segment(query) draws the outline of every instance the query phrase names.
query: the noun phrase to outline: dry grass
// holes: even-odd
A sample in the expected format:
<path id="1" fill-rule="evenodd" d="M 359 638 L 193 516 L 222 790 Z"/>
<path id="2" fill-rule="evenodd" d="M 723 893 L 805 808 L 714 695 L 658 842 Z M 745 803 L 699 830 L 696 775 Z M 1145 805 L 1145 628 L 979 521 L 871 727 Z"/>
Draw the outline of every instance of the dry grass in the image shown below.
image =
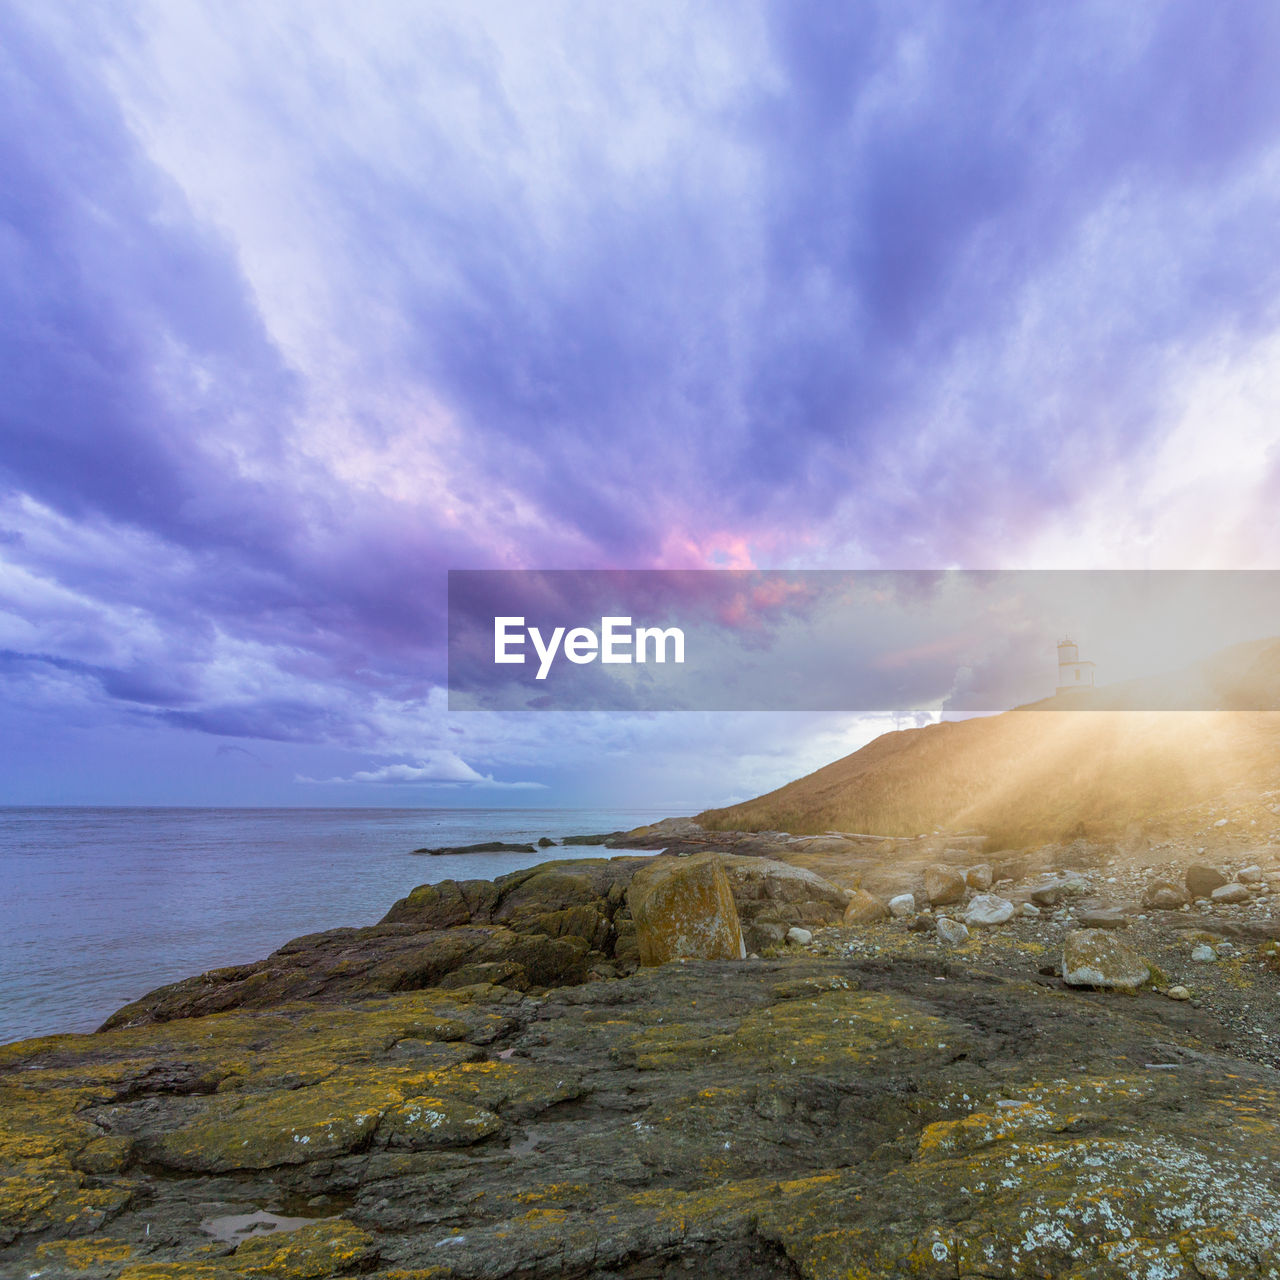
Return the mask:
<path id="1" fill-rule="evenodd" d="M 1176 821 L 1177 814 L 1231 791 L 1257 792 L 1280 787 L 1280 712 L 1074 711 L 1019 709 L 1002 715 L 885 734 L 857 752 L 755 800 L 698 815 L 710 829 L 785 830 L 798 833 L 840 830 L 906 837 L 936 830 L 982 832 L 1001 848 L 1085 836 L 1117 839 L 1135 822 L 1148 830 Z"/>

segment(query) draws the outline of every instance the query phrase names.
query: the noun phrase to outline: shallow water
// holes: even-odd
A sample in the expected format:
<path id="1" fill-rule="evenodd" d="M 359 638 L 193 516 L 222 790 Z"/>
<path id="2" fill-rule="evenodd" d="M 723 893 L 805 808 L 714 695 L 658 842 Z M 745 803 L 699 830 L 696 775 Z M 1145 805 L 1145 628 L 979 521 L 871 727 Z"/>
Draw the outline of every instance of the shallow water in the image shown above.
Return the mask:
<path id="1" fill-rule="evenodd" d="M 159 985 L 209 969 L 257 960 L 297 935 L 342 926 L 371 924 L 417 884 L 453 878 L 490 878 L 551 858 L 608 856 L 613 852 L 599 847 L 555 848 L 530 854 L 411 855 L 412 848 L 499 840 L 515 842 L 629 828 L 666 815 L 650 810 L 363 809 L 0 808 L 0 1042 L 42 1034 L 91 1030 L 116 1009 Z"/>

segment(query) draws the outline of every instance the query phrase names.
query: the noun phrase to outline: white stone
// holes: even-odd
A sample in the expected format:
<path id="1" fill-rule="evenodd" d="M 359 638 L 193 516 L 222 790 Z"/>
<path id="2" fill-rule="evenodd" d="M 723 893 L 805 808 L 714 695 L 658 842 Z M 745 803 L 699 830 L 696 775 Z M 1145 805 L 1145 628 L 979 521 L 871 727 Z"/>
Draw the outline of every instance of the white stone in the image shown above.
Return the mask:
<path id="1" fill-rule="evenodd" d="M 1192 961 L 1202 963 L 1210 963 L 1217 960 L 1217 954 L 1212 947 L 1206 944 L 1202 943 L 1194 947 L 1190 957 Z"/>
<path id="2" fill-rule="evenodd" d="M 1024 917 L 1033 918 L 1038 918 L 1041 914 L 1041 910 L 1032 903 L 1026 902 L 1019 907 L 1019 914 Z"/>
<path id="3" fill-rule="evenodd" d="M 1261 867 L 1255 864 L 1240 870 L 1237 874 L 1236 878 L 1240 883 L 1249 884 L 1257 884 L 1263 882 L 1263 872 Z"/>
<path id="4" fill-rule="evenodd" d="M 1013 916 L 1014 910 L 1013 902 L 993 894 L 979 894 L 972 899 L 964 916 L 964 923 L 971 928 L 976 927 L 980 928 L 1000 925 L 1005 923 Z"/>
<path id="5" fill-rule="evenodd" d="M 792 926 L 788 931 L 786 937 L 787 941 L 796 945 L 805 946 L 812 942 L 812 934 L 809 930 L 796 926 Z"/>
<path id="6" fill-rule="evenodd" d="M 916 903 L 914 895 L 910 893 L 905 893 L 893 896 L 888 902 L 888 909 L 892 917 L 901 919 L 916 914 Z"/>

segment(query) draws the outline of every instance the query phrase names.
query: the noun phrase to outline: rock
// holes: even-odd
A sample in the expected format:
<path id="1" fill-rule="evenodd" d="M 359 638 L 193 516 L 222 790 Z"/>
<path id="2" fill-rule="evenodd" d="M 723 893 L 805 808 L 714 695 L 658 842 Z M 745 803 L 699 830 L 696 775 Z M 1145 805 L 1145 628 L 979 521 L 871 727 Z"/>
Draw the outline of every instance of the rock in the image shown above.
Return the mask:
<path id="1" fill-rule="evenodd" d="M 939 917 L 936 922 L 936 931 L 941 941 L 950 946 L 960 946 L 970 938 L 970 931 L 964 923 L 947 917 Z"/>
<path id="2" fill-rule="evenodd" d="M 1182 886 L 1168 879 L 1158 877 L 1149 883 L 1143 896 L 1143 905 L 1151 909 L 1166 910 L 1178 910 L 1187 904 L 1187 895 Z"/>
<path id="3" fill-rule="evenodd" d="M 1027 859 L 1022 856 L 1007 856 L 1001 857 L 997 855 L 992 858 L 993 884 L 1005 879 L 1015 881 L 1021 880 L 1027 874 Z"/>
<path id="4" fill-rule="evenodd" d="M 1165 993 L 1167 997 L 1176 1001 L 1185 1001 L 1190 999 L 1191 993 L 1187 987 L 1180 985 L 1169 987 Z"/>
<path id="5" fill-rule="evenodd" d="M 788 930 L 786 937 L 786 941 L 795 945 L 802 946 L 808 946 L 812 941 L 813 934 L 809 930 L 794 926 Z"/>
<path id="6" fill-rule="evenodd" d="M 656 857 L 635 873 L 627 890 L 627 903 L 635 923 L 640 962 L 646 966 L 661 965 L 677 959 L 725 960 L 745 958 L 746 954 L 737 910 L 720 855 L 711 852 L 680 858 Z"/>
<path id="7" fill-rule="evenodd" d="M 936 864 L 927 868 L 924 873 L 924 887 L 927 898 L 932 906 L 950 905 L 960 901 L 965 897 L 966 884 L 965 875 L 953 867 L 945 864 Z"/>
<path id="8" fill-rule="evenodd" d="M 1063 942 L 1062 977 L 1070 985 L 1133 991 L 1150 979 L 1151 969 L 1134 949 L 1107 931 L 1096 929 L 1083 929 L 1068 932 Z"/>
<path id="9" fill-rule="evenodd" d="M 890 915 L 899 919 L 914 915 L 917 909 L 914 894 L 905 893 L 891 897 L 887 905 Z"/>
<path id="10" fill-rule="evenodd" d="M 759 951 L 782 942 L 791 927 L 809 928 L 837 924 L 842 920 L 851 893 L 810 870 L 766 857 L 720 854 L 739 916 L 741 930 L 748 951 Z"/>
<path id="11" fill-rule="evenodd" d="M 933 932 L 936 926 L 936 920 L 931 912 L 926 911 L 918 914 L 909 922 L 908 929 L 913 932 Z"/>
<path id="12" fill-rule="evenodd" d="M 1252 897 L 1249 886 L 1239 883 L 1229 883 L 1218 887 L 1212 891 L 1210 898 L 1214 903 L 1231 905 L 1250 901 Z"/>
<path id="13" fill-rule="evenodd" d="M 502 852 L 531 853 L 535 852 L 534 845 L 527 843 L 515 843 L 491 841 L 460 846 L 425 847 L 412 850 L 412 854 L 436 856 Z"/>
<path id="14" fill-rule="evenodd" d="M 630 837 L 653 840 L 698 838 L 705 834 L 705 829 L 694 819 L 686 817 L 671 817 L 652 824 L 644 825 L 623 833 L 618 839 L 624 840 Z"/>
<path id="15" fill-rule="evenodd" d="M 234 1257 L 235 1271 L 255 1277 L 286 1277 L 290 1280 L 349 1273 L 356 1270 L 367 1271 L 376 1264 L 378 1253 L 374 1236 L 353 1224 L 340 1218 L 321 1220 L 290 1232 L 251 1236 L 238 1244 Z"/>
<path id="16" fill-rule="evenodd" d="M 885 905 L 881 900 L 865 890 L 854 891 L 843 916 L 843 922 L 846 926 L 871 924 L 889 918 L 889 913 Z"/>
<path id="17" fill-rule="evenodd" d="M 555 842 L 553 839 L 543 836 L 537 842 L 538 848 L 546 848 L 554 846 Z"/>
<path id="18" fill-rule="evenodd" d="M 1018 907 L 1018 915 L 1028 918 L 1038 918 L 1041 914 L 1041 909 L 1033 904 L 1028 902 L 1024 902 Z"/>
<path id="19" fill-rule="evenodd" d="M 1075 918 L 1081 929 L 1123 929 L 1129 926 L 1129 920 L 1119 908 L 1093 908 L 1079 911 Z"/>
<path id="20" fill-rule="evenodd" d="M 1066 873 L 1042 879 L 1030 888 L 1029 897 L 1034 904 L 1041 907 L 1053 907 L 1058 905 L 1069 896 L 1082 892 L 1086 886 L 1083 878 L 1073 873 Z"/>
<path id="21" fill-rule="evenodd" d="M 968 887 L 978 892 L 984 892 L 990 889 L 993 882 L 993 870 L 991 864 L 983 863 L 969 868 L 965 874 L 965 880 Z"/>
<path id="22" fill-rule="evenodd" d="M 1244 884 L 1261 884 L 1264 880 L 1264 874 L 1261 867 L 1255 864 L 1239 870 L 1236 876 L 1237 881 Z"/>
<path id="23" fill-rule="evenodd" d="M 1190 957 L 1192 961 L 1199 963 L 1212 963 L 1217 961 L 1218 955 L 1214 948 L 1206 943 L 1199 943 L 1192 949 Z"/>
<path id="24" fill-rule="evenodd" d="M 1202 864 L 1193 864 L 1187 868 L 1185 875 L 1185 883 L 1188 894 L 1192 899 L 1209 898 L 1215 889 L 1227 883 L 1227 878 L 1218 869 Z"/>
<path id="25" fill-rule="evenodd" d="M 981 894 L 974 897 L 969 904 L 964 916 L 964 922 L 970 928 L 982 928 L 996 926 L 1006 923 L 1014 915 L 1014 905 L 1009 900 L 994 894 Z"/>
<path id="26" fill-rule="evenodd" d="M 1146 1276 L 1264 1276 L 1273 1265 L 1280 1186 L 1280 1071 L 1208 1016 L 1139 1000 L 1076 998 L 972 969 L 945 951 L 926 964 L 799 954 L 742 965 L 706 962 L 666 965 L 505 1004 L 484 990 L 396 992 L 343 1005 L 329 1000 L 0 1046 L 0 1275 L 70 1280 L 313 1280 L 339 1276 L 408 1280 L 697 1275 L 702 1280 L 761 1280 L 765 1277 Z M 214 1242 L 200 1229 L 201 1217 L 262 1205 L 314 1215 L 296 1231 Z"/>

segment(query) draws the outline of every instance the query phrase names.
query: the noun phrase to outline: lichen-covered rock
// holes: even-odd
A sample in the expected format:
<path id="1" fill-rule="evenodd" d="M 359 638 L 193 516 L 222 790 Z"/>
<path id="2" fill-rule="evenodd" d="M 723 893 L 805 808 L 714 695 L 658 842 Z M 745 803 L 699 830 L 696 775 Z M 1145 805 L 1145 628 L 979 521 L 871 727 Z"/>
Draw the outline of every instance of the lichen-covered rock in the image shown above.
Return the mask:
<path id="1" fill-rule="evenodd" d="M 272 1280 L 325 1280 L 330 1277 L 366 1271 L 379 1258 L 376 1243 L 370 1233 L 347 1221 L 338 1219 L 319 1222 L 282 1235 L 252 1238 L 239 1245 L 228 1264 L 237 1272 L 247 1277 L 260 1277 Z"/>
<path id="2" fill-rule="evenodd" d="M 1068 932 L 1063 943 L 1062 976 L 1069 985 L 1134 990 L 1151 979 L 1151 968 L 1134 949 L 1108 931 L 1097 929 L 1081 929 Z"/>
<path id="3" fill-rule="evenodd" d="M 1280 1070 L 1232 1055 L 1210 1013 L 1176 1000 L 1110 1000 L 1039 984 L 968 968 L 973 952 L 1003 944 L 1005 933 L 957 953 L 833 959 L 802 953 L 745 964 L 689 961 L 524 997 L 494 988 L 404 993 L 345 1006 L 305 1003 L 0 1047 L 0 1189 L 27 1160 L 29 1176 L 74 1183 L 76 1161 L 103 1139 L 119 1143 L 111 1172 L 83 1176 L 77 1191 L 115 1190 L 121 1196 L 109 1219 L 85 1217 L 68 1201 L 60 1218 L 30 1217 L 0 1249 L 0 1275 L 65 1280 L 306 1280 L 361 1275 L 376 1280 L 542 1280 L 698 1273 L 708 1280 L 919 1276 L 1051 1280 L 1263 1277 L 1274 1271 L 1280 1239 Z M 220 1124 L 209 1151 L 241 1141 L 265 1151 L 267 1117 L 298 1134 L 366 1110 L 380 1113 L 367 1138 L 348 1147 L 341 1128 L 301 1159 L 260 1169 L 159 1166 L 153 1159 L 170 1134 Z M 317 1219 L 297 1232 L 219 1243 L 199 1230 L 202 1215 L 286 1206 Z"/>
<path id="4" fill-rule="evenodd" d="M 746 953 L 733 895 L 719 854 L 709 853 L 680 858 L 656 858 L 634 875 L 627 891 L 627 902 L 635 924 L 640 961 L 645 966 L 661 965 L 677 959 L 742 959 Z"/>

